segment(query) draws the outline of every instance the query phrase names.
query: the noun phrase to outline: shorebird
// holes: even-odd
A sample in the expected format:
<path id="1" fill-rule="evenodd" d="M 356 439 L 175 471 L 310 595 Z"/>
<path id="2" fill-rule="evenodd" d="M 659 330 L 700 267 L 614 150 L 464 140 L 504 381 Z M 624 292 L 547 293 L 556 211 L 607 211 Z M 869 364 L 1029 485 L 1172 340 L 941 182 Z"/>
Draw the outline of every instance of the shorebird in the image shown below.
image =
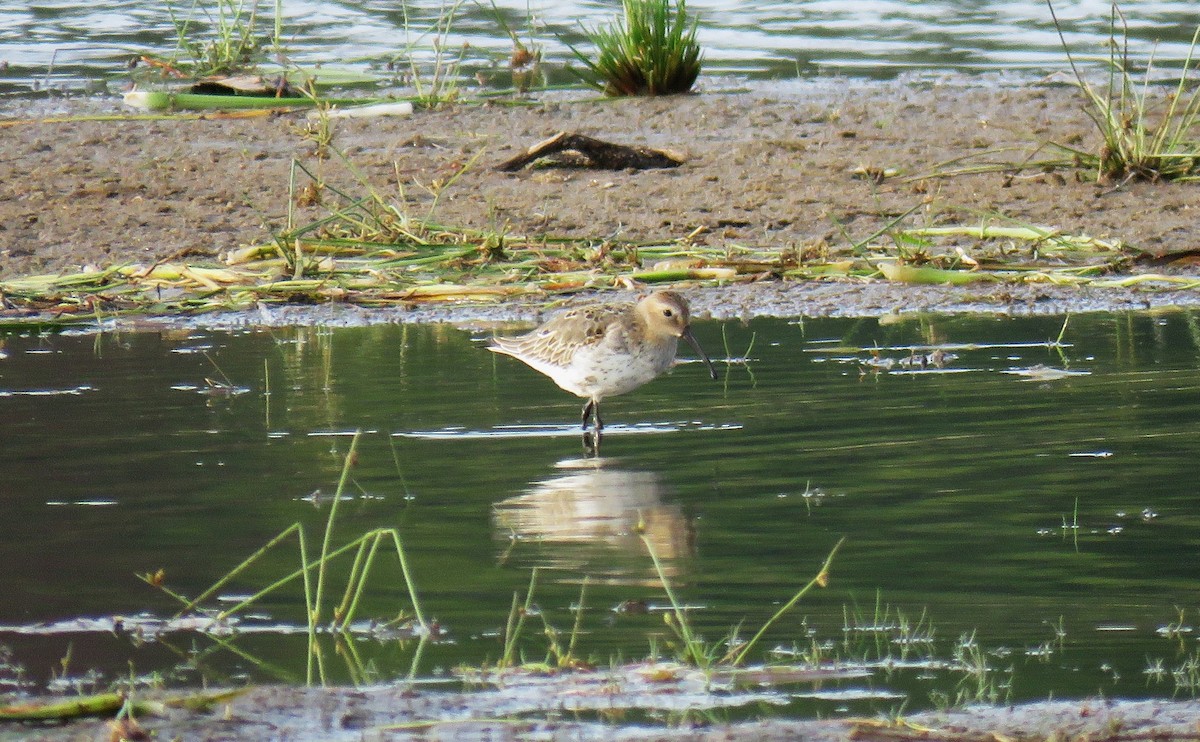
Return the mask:
<path id="1" fill-rule="evenodd" d="M 528 334 L 493 338 L 488 350 L 514 357 L 552 379 L 560 388 L 587 400 L 582 409 L 582 428 L 587 431 L 589 418 L 593 419 L 598 433 L 603 426 L 598 406 L 602 399 L 630 391 L 652 380 L 674 365 L 679 337 L 688 341 L 706 364 L 712 379 L 718 378 L 709 358 L 691 333 L 688 304 L 681 295 L 668 291 L 659 291 L 635 303 L 600 303 L 574 308 L 550 320 Z"/>

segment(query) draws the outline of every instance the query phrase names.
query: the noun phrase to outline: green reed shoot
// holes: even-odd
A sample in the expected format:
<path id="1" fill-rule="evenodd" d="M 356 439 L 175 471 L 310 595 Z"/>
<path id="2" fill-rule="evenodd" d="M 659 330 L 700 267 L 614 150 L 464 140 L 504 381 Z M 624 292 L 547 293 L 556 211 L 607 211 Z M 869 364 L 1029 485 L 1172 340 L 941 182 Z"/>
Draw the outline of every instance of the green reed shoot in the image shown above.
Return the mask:
<path id="1" fill-rule="evenodd" d="M 826 558 L 817 574 L 771 617 L 749 641 L 742 646 L 732 648 L 723 660 L 735 665 L 742 664 L 749 652 L 775 622 L 788 612 L 813 588 L 817 586 L 824 587 L 828 584 L 830 567 L 837 552 L 845 541 L 843 537 L 834 546 Z"/>
<path id="2" fill-rule="evenodd" d="M 560 669 L 570 669 L 577 668 L 584 664 L 575 654 L 578 638 L 581 632 L 585 598 L 589 578 L 585 574 L 581 587 L 579 599 L 572 610 L 574 614 L 574 620 L 567 648 L 563 649 L 559 636 L 559 630 L 551 624 L 545 611 L 539 611 L 543 626 L 543 632 L 548 641 L 547 654 L 545 663 L 547 667 L 556 667 Z"/>
<path id="3" fill-rule="evenodd" d="M 374 538 L 360 540 L 353 564 L 346 585 L 341 603 L 333 610 L 334 625 L 346 626 L 353 615 L 366 585 L 361 576 L 368 572 L 377 552 L 383 533 L 375 532 Z"/>
<path id="4" fill-rule="evenodd" d="M 1065 317 L 1059 333 L 1052 345 L 1057 348 L 1061 349 L 1063 345 L 1063 341 L 1068 327 L 1070 316 L 1069 312 Z"/>
<path id="5" fill-rule="evenodd" d="M 588 577 L 585 575 L 580 588 L 580 594 L 575 609 L 575 617 L 569 642 L 566 658 L 566 664 L 574 664 L 575 660 L 574 655 L 576 648 L 578 638 L 581 632 L 586 593 L 588 585 Z M 560 658 L 560 664 L 562 664 L 562 658 Z"/>
<path id="6" fill-rule="evenodd" d="M 1085 110 L 1103 139 L 1098 153 L 1087 152 L 1064 145 L 1054 145 L 1072 154 L 1095 171 L 1099 182 L 1124 182 L 1132 180 L 1200 180 L 1200 142 L 1194 130 L 1200 121 L 1200 84 L 1189 84 L 1188 76 L 1193 67 L 1193 57 L 1200 38 L 1200 26 L 1196 27 L 1174 91 L 1158 100 L 1151 92 L 1151 75 L 1154 63 L 1153 56 L 1147 64 L 1141 82 L 1135 79 L 1128 48 L 1128 23 L 1117 3 L 1111 5 L 1108 84 L 1098 91 L 1081 74 L 1067 45 L 1052 4 L 1046 0 L 1077 83 L 1087 98 L 1088 106 Z"/>
<path id="7" fill-rule="evenodd" d="M 667 615 L 667 622 L 683 643 L 682 659 L 704 669 L 716 664 L 737 666 L 742 664 L 749 653 L 772 626 L 789 611 L 815 586 L 825 587 L 829 580 L 829 571 L 834 557 L 844 542 L 844 538 L 837 542 L 826 558 L 817 574 L 772 616 L 747 643 L 740 644 L 730 640 L 730 648 L 724 656 L 718 655 L 715 646 L 708 646 L 696 636 L 687 615 L 685 605 L 678 599 L 652 543 L 645 533 L 643 524 L 639 524 L 636 530 L 650 556 L 661 584 L 672 607 L 672 612 Z"/>
<path id="8" fill-rule="evenodd" d="M 1068 523 L 1066 516 L 1062 515 L 1062 524 L 1061 528 L 1063 536 L 1064 542 L 1070 532 L 1076 553 L 1080 550 L 1078 542 L 1080 529 L 1079 520 L 1079 498 L 1075 497 L 1072 520 Z"/>
<path id="9" fill-rule="evenodd" d="M 449 38 L 459 10 L 465 0 L 454 0 L 448 3 L 443 0 L 438 16 L 430 30 L 421 34 L 415 39 L 411 38 L 408 2 L 401 3 L 401 8 L 406 39 L 405 51 L 394 60 L 406 59 L 408 67 L 408 80 L 415 92 L 414 105 L 431 109 L 457 101 L 459 96 L 460 72 L 461 65 L 469 48 L 465 43 L 459 46 L 456 54 L 454 49 L 449 43 Z M 432 35 L 431 44 L 434 58 L 427 64 L 422 64 L 416 57 L 418 43 L 428 35 Z"/>
<path id="10" fill-rule="evenodd" d="M 499 666 L 503 668 L 513 666 L 515 662 L 516 648 L 526 620 L 533 607 L 533 599 L 537 582 L 538 570 L 536 566 L 532 571 L 529 585 L 523 605 L 519 603 L 519 595 L 514 591 L 512 605 L 506 626 L 503 653 Z"/>
<path id="11" fill-rule="evenodd" d="M 332 609 L 331 628 L 335 631 L 345 632 L 354 620 L 371 574 L 380 545 L 394 549 L 413 608 L 414 616 L 424 635 L 428 635 L 429 628 L 423 614 L 410 567 L 398 531 L 393 528 L 372 529 L 335 549 L 333 535 L 340 503 L 350 478 L 350 470 L 357 460 L 357 449 L 361 434 L 360 430 L 352 439 L 327 518 L 319 554 L 315 560 L 310 559 L 306 533 L 302 524 L 296 523 L 286 528 L 197 596 L 189 599 L 164 587 L 161 573 L 141 575 L 142 579 L 183 603 L 176 617 L 195 610 L 202 603 L 253 565 L 276 546 L 293 537 L 297 539 L 300 555 L 300 568 L 274 581 L 233 606 L 217 614 L 218 620 L 234 615 L 268 595 L 298 579 L 303 581 L 307 623 L 310 639 L 314 637 L 320 624 L 328 580 L 328 566 L 337 558 L 353 552 L 354 558 L 340 602 Z"/>
<path id="12" fill-rule="evenodd" d="M 577 73 L 585 83 L 612 96 L 680 94 L 690 92 L 702 68 L 702 53 L 697 41 L 698 19 L 688 17 L 685 0 L 677 0 L 673 10 L 671 0 L 623 0 L 623 16 L 610 25 L 587 31 L 587 35 L 597 49 L 594 60 L 571 45 L 572 53 L 585 65 L 585 70 Z"/>
<path id="13" fill-rule="evenodd" d="M 320 624 L 320 611 L 325 583 L 329 552 L 332 541 L 332 535 L 340 502 L 348 480 L 351 466 L 357 461 L 357 447 L 362 431 L 357 431 L 351 442 L 333 499 L 331 504 L 321 548 L 315 594 L 312 607 L 313 612 L 310 618 L 310 624 Z M 357 573 L 352 570 L 351 584 Z M 358 557 L 362 552 L 361 542 Z M 359 560 L 356 556 L 356 568 Z"/>
<path id="14" fill-rule="evenodd" d="M 709 665 L 710 654 L 695 637 L 686 614 L 686 609 L 678 599 L 673 589 L 655 549 L 644 531 L 644 526 L 639 522 L 636 531 L 646 547 L 651 558 L 660 582 L 672 606 L 673 621 L 668 620 L 668 624 L 676 633 L 683 643 L 682 659 L 703 668 Z"/>

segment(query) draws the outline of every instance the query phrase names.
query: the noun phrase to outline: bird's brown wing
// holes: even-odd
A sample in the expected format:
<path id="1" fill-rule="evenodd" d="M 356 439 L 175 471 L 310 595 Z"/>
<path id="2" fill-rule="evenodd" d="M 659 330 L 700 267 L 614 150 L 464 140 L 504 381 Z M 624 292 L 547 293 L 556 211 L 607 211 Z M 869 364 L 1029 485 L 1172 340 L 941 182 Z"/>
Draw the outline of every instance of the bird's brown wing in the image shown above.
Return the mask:
<path id="1" fill-rule="evenodd" d="M 493 338 L 491 349 L 506 354 L 525 359 L 536 359 L 544 363 L 565 367 L 569 365 L 574 355 L 582 348 L 601 342 L 609 328 L 629 311 L 628 307 L 608 305 L 590 305 L 569 310 L 555 317 L 531 332 L 517 336 Z"/>

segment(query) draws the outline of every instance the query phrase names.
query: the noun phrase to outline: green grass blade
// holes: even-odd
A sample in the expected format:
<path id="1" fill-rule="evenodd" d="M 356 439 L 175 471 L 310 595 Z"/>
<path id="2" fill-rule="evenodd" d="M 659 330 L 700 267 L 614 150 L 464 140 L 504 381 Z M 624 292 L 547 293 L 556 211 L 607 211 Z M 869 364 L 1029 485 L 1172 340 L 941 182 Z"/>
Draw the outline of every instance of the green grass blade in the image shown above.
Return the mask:
<path id="1" fill-rule="evenodd" d="M 750 641 L 731 652 L 732 658 L 728 654 L 726 659 L 734 665 L 741 665 L 750 651 L 775 622 L 794 607 L 812 588 L 819 585 L 823 587 L 827 584 L 830 567 L 836 554 L 845 541 L 843 537 L 835 545 L 826 558 L 817 574 L 771 617 L 759 630 Z"/>
<path id="2" fill-rule="evenodd" d="M 312 621 L 319 624 L 322 599 L 325 586 L 326 569 L 330 555 L 330 547 L 339 504 L 349 478 L 349 472 L 356 460 L 357 446 L 361 436 L 361 429 L 353 437 L 344 464 L 337 488 L 330 508 L 318 563 L 319 565 L 314 602 Z"/>

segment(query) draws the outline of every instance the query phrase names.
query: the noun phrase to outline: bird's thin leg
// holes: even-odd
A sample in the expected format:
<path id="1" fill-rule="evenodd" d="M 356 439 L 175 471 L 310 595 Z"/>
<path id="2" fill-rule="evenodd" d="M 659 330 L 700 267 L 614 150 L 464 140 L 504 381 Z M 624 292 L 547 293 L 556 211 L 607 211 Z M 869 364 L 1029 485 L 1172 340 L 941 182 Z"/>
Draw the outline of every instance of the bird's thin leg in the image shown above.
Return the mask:
<path id="1" fill-rule="evenodd" d="M 599 431 L 587 431 L 585 430 L 582 437 L 585 457 L 590 458 L 597 458 L 599 454 L 599 450 L 601 435 Z"/>
<path id="2" fill-rule="evenodd" d="M 582 429 L 586 431 L 588 425 L 588 421 L 595 407 L 595 400 L 589 399 L 582 408 L 582 414 L 581 418 L 582 422 Z"/>
<path id="3" fill-rule="evenodd" d="M 599 411 L 599 403 L 593 400 L 593 416 L 595 424 L 595 428 L 598 438 L 603 427 L 603 425 Z"/>

